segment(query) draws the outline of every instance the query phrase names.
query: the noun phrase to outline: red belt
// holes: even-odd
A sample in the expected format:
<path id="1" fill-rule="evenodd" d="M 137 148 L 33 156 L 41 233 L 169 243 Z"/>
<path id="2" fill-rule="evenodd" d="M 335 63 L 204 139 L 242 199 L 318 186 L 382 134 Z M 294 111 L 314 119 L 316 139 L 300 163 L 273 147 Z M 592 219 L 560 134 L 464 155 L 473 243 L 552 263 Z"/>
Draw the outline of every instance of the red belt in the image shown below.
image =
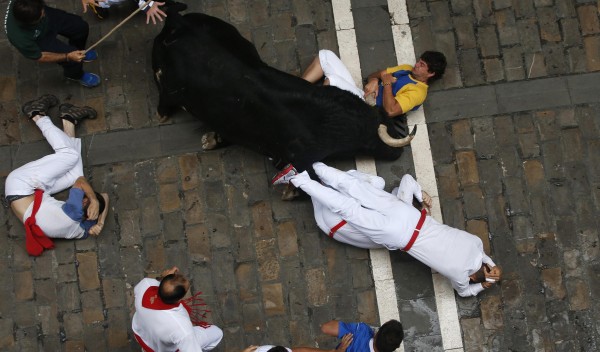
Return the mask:
<path id="1" fill-rule="evenodd" d="M 408 243 L 405 247 L 400 250 L 404 251 L 409 251 L 416 240 L 419 234 L 426 217 L 426 210 L 422 208 L 421 212 L 421 216 L 411 237 Z"/>
<path id="2" fill-rule="evenodd" d="M 347 223 L 345 220 L 341 220 L 340 222 L 330 229 L 328 236 L 331 238 L 333 238 L 334 234 L 343 226 Z"/>

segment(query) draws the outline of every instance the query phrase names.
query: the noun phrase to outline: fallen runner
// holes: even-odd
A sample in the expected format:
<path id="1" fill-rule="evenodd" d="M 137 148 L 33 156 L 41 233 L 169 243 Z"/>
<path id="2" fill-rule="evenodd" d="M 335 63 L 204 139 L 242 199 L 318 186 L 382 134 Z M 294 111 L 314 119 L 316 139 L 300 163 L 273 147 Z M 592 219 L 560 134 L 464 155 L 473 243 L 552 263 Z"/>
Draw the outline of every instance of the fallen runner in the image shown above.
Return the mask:
<path id="1" fill-rule="evenodd" d="M 26 245 L 29 255 L 40 256 L 44 250 L 53 248 L 52 238 L 83 239 L 89 235 L 98 236 L 102 230 L 108 211 L 108 194 L 95 192 L 84 176 L 81 155 L 81 140 L 75 137 L 75 127 L 83 118 L 96 118 L 96 111 L 89 107 L 76 107 L 70 104 L 62 104 L 59 108 L 63 126 L 63 130 L 58 129 L 47 115 L 48 108 L 59 104 L 58 98 L 51 95 L 46 95 L 27 103 L 22 108 L 23 113 L 37 125 L 55 153 L 24 165 L 14 170 L 8 175 L 5 186 L 6 200 L 17 217 L 24 223 L 26 230 Z M 72 186 L 66 203 L 55 199 L 51 196 Z"/>
<path id="2" fill-rule="evenodd" d="M 384 181 L 380 177 L 369 175 L 353 170 L 344 172 L 320 163 L 316 163 L 312 166 L 323 184 L 313 181 L 306 171 L 289 177 L 290 182 L 312 197 L 316 221 L 320 229 L 336 240 L 363 248 L 386 248 L 390 250 L 402 250 L 449 279 L 453 287 L 461 297 L 474 296 L 500 280 L 502 271 L 483 250 L 483 243 L 478 237 L 466 232 L 440 223 L 429 216 L 424 208 L 420 211 L 412 205 L 413 197 L 427 207 L 431 206 L 431 198 L 425 197 L 420 185 L 409 175 L 404 176 L 398 189 L 391 194 L 383 190 Z"/>

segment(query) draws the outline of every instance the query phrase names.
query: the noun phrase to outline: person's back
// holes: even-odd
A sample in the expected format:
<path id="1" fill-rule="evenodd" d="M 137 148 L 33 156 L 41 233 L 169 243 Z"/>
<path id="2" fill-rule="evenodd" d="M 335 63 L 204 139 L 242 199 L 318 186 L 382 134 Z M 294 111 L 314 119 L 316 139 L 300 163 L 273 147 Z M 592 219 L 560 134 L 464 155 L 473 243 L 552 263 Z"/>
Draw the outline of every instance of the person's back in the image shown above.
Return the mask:
<path id="1" fill-rule="evenodd" d="M 141 339 L 153 349 L 157 351 L 175 351 L 178 349 L 177 344 L 180 341 L 188 334 L 192 333 L 193 326 L 190 320 L 188 313 L 182 304 L 174 305 L 166 305 L 155 298 L 150 297 L 154 294 L 154 286 L 158 290 L 159 281 L 152 279 L 146 278 L 136 285 L 134 289 L 136 311 L 132 320 L 132 329 Z"/>

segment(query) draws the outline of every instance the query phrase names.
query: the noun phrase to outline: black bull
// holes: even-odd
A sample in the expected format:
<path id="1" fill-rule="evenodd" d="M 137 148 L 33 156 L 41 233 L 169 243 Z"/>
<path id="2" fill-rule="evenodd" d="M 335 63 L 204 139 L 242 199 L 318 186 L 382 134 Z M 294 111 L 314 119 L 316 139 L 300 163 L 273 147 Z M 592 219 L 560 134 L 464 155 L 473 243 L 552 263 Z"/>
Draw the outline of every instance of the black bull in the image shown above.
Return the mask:
<path id="1" fill-rule="evenodd" d="M 228 141 L 245 146 L 284 164 L 291 163 L 299 170 L 312 170 L 312 164 L 329 156 L 366 154 L 381 159 L 394 160 L 401 156 L 403 145 L 410 143 L 415 131 L 404 140 L 398 139 L 407 135 L 394 129 L 392 121 L 381 108 L 373 108 L 354 95 L 335 87 L 314 85 L 300 78 L 270 67 L 261 60 L 255 47 L 231 25 L 219 19 L 204 14 L 192 13 L 182 16 L 177 13 L 169 13 L 164 28 L 154 41 L 153 54 L 153 67 L 160 92 L 158 114 L 165 118 L 175 109 L 182 108 L 199 118 Z M 380 137 L 389 139 L 387 145 Z"/>

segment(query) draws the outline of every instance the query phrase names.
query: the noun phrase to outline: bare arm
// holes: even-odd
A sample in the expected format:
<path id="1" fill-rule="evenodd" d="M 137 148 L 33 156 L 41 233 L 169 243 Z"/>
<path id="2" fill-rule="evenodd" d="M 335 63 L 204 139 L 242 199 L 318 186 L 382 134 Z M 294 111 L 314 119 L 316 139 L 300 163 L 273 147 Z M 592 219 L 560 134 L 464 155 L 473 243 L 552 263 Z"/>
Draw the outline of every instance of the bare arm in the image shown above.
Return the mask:
<path id="1" fill-rule="evenodd" d="M 403 112 L 402 108 L 398 102 L 395 98 L 393 94 L 392 88 L 392 84 L 395 82 L 396 78 L 386 72 L 381 75 L 382 83 L 384 87 L 382 92 L 383 96 L 383 107 L 387 113 L 389 117 L 393 117 L 401 115 Z"/>
<path id="2" fill-rule="evenodd" d="M 88 198 L 90 203 L 87 210 L 87 218 L 90 220 L 97 220 L 99 213 L 99 203 L 96 197 L 95 193 L 93 189 L 84 176 L 80 176 L 75 182 L 72 187 L 82 189 L 84 193 Z"/>
<path id="3" fill-rule="evenodd" d="M 339 321 L 335 320 L 331 320 L 331 321 L 325 323 L 321 326 L 321 330 L 324 334 L 335 337 L 338 337 L 339 331 Z"/>
<path id="4" fill-rule="evenodd" d="M 364 87 L 364 95 L 365 97 L 371 94 L 376 98 L 378 94 L 378 89 L 379 81 L 381 78 L 382 73 L 386 72 L 386 70 L 381 70 L 383 71 L 377 71 L 370 74 L 367 79 L 367 83 Z"/>
<path id="5" fill-rule="evenodd" d="M 99 235 L 102 230 L 108 213 L 109 206 L 109 198 L 107 193 L 103 193 L 101 194 L 105 201 L 105 207 L 103 211 L 100 215 L 98 219 L 98 222 L 90 228 L 89 233 L 91 235 L 95 236 Z"/>
<path id="6" fill-rule="evenodd" d="M 81 62 L 85 56 L 85 51 L 81 50 L 73 51 L 69 53 L 42 52 L 42 56 L 36 60 L 37 62 L 46 63 L 74 62 Z"/>

